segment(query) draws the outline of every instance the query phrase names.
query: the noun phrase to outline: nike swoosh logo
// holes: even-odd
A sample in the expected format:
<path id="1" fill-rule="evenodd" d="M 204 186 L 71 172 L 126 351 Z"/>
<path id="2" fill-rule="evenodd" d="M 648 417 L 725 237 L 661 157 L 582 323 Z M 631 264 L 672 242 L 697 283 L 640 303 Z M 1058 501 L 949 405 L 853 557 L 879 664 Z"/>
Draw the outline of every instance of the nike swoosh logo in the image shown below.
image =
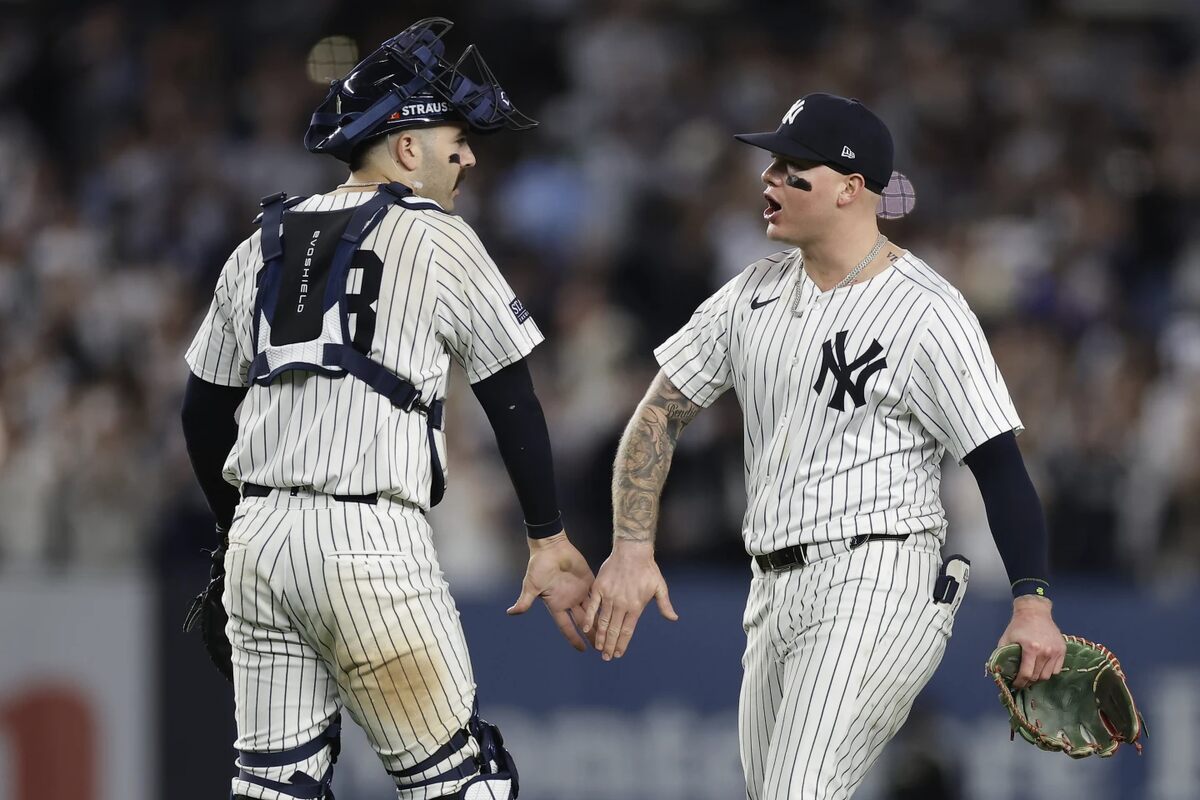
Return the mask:
<path id="1" fill-rule="evenodd" d="M 753 298 L 751 304 L 752 309 L 758 309 L 764 306 L 774 302 L 779 299 L 779 295 L 777 297 L 762 301 L 759 301 L 757 297 Z"/>

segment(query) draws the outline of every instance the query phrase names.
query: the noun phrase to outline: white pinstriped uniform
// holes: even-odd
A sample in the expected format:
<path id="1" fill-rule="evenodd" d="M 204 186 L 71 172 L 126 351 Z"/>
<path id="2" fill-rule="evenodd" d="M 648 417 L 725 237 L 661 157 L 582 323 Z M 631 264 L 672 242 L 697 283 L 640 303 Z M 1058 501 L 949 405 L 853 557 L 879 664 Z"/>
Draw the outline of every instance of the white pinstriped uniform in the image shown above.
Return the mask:
<path id="1" fill-rule="evenodd" d="M 475 684 L 458 615 L 432 547 L 426 517 L 433 468 L 425 416 L 400 411 L 358 379 L 292 371 L 267 386 L 252 385 L 240 409 L 238 439 L 225 464 L 225 477 L 232 482 L 301 489 L 242 499 L 230 533 L 225 601 L 234 656 L 238 750 L 277 751 L 299 746 L 320 734 L 343 703 L 390 771 L 420 763 L 463 727 L 470 716 Z M 425 402 L 444 397 L 452 357 L 474 383 L 525 357 L 543 338 L 467 223 L 445 212 L 393 206 L 358 249 L 371 251 L 384 263 L 370 358 L 413 383 Z M 219 385 L 245 386 L 253 354 L 252 329 L 256 275 L 263 265 L 257 232 L 233 252 L 222 272 L 209 310 L 186 355 L 196 376 Z M 294 207 L 295 212 L 334 211 L 366 202 L 370 191 L 315 196 Z M 399 794 L 403 798 L 422 800 L 453 792 L 462 780 Z M 276 797 L 272 791 L 235 779 L 233 791 L 252 797 Z M 336 501 L 330 495 L 382 493 L 378 505 Z M 434 431 L 441 464 L 446 464 L 443 432 Z M 349 277 L 351 293 L 363 286 L 357 267 Z M 286 781 L 278 769 L 261 769 L 261 777 Z M 327 764 L 312 763 L 309 775 L 320 776 Z M 456 765 L 441 763 L 432 775 Z M 463 757 L 477 751 L 473 739 Z"/>
<path id="2" fill-rule="evenodd" d="M 960 293 L 921 260 L 906 253 L 871 280 L 822 293 L 800 266 L 795 248 L 755 262 L 701 305 L 687 324 L 654 352 L 666 375 L 692 401 L 706 407 L 732 386 L 743 410 L 747 508 L 741 529 L 748 554 L 755 555 L 806 544 L 809 566 L 765 573 L 755 564 L 744 622 L 747 638 L 738 730 L 749 798 L 757 800 L 848 798 L 907 716 L 916 695 L 940 662 L 962 592 L 953 607 L 931 602 L 947 525 L 939 496 L 941 460 L 946 451 L 959 460 L 990 438 L 1022 427 L 977 320 Z M 910 534 L 906 541 L 873 541 L 851 548 L 852 536 Z"/>
<path id="3" fill-rule="evenodd" d="M 373 251 L 384 263 L 371 358 L 412 383 L 426 400 L 444 397 L 452 358 L 463 366 L 471 384 L 526 356 L 544 338 L 531 318 L 520 323 L 511 306 L 516 297 L 472 229 L 460 218 L 435 210 L 392 208 L 359 248 Z M 362 381 L 288 372 L 266 392 L 251 390 L 240 413 L 238 441 L 225 467 L 227 479 L 273 486 L 310 486 L 329 494 L 393 493 L 420 506 L 427 503 L 431 472 L 425 421 L 420 415 L 400 412 Z M 252 324 L 255 277 L 263 265 L 257 232 L 234 251 L 221 273 L 210 309 L 185 358 L 195 374 L 208 382 L 231 386 L 246 386 L 249 360 L 253 355 Z M 356 206 L 370 198 L 369 191 L 315 196 L 292 209 L 301 212 L 331 211 Z M 362 279 L 356 268 L 349 278 L 352 291 Z M 436 432 L 439 454 L 445 455 L 443 434 Z"/>

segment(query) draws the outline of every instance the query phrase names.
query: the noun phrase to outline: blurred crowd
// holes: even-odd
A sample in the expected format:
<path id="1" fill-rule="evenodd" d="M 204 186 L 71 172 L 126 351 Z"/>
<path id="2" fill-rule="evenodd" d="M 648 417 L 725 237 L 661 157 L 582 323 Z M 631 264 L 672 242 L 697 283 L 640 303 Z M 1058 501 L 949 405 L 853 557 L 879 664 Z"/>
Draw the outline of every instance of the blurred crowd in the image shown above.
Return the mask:
<path id="1" fill-rule="evenodd" d="M 982 320 L 1027 430 L 1019 440 L 1049 517 L 1055 575 L 1087 574 L 1154 584 L 1195 581 L 1200 573 L 1200 227 L 1192 225 L 1200 202 L 1200 16 L 1190 4 L 939 0 L 777 3 L 728 0 L 528 0 L 341 6 L 322 0 L 287 3 L 235 3 L 0 4 L 0 559 L 5 567 L 145 564 L 194 555 L 212 536 L 207 511 L 191 476 L 177 423 L 186 348 L 226 255 L 248 234 L 261 195 L 325 191 L 346 178 L 343 164 L 306 153 L 300 139 L 324 88 L 308 76 L 309 49 L 325 35 L 344 34 L 366 52 L 416 19 L 437 13 L 456 20 L 452 49 L 475 41 L 519 108 L 542 122 L 533 132 L 481 138 L 458 211 L 473 224 L 549 339 L 530 359 L 549 420 L 568 529 L 599 566 L 610 536 L 608 483 L 617 437 L 656 369 L 651 352 L 720 284 L 775 247 L 763 237 L 759 176 L 765 156 L 732 140 L 734 132 L 771 129 L 797 96 L 820 89 L 860 98 L 888 121 L 897 143 L 896 164 L 917 186 L 917 209 L 883 231 L 927 261 L 963 291 Z M 524 548 L 520 516 L 485 420 L 460 378 L 450 389 L 450 493 L 434 515 L 446 571 L 473 585 L 512 581 Z M 738 532 L 743 504 L 740 413 L 732 394 L 688 427 L 667 488 L 659 541 L 664 563 L 746 566 Z M 1003 584 L 971 474 L 950 464 L 943 489 L 956 545 L 988 563 L 992 583 Z"/>

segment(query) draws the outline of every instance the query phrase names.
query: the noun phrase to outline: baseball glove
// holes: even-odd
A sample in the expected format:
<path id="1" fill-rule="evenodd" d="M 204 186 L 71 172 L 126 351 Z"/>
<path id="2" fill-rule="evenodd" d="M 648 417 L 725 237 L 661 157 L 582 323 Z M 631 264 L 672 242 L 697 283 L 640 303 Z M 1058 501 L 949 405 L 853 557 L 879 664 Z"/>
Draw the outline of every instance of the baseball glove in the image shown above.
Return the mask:
<path id="1" fill-rule="evenodd" d="M 211 562 L 209 583 L 193 600 L 188 609 L 183 626 L 184 632 L 190 632 L 199 621 L 203 642 L 212 662 L 226 679 L 232 682 L 232 648 L 225 632 L 228 617 L 222 602 L 225 575 L 224 568 L 224 558 L 227 548 L 226 534 L 218 527 L 221 540 L 217 548 L 210 552 Z"/>
<path id="2" fill-rule="evenodd" d="M 1021 666 L 1021 648 L 1018 643 L 996 648 L 986 664 L 987 673 L 1000 689 L 999 699 L 1009 712 L 1013 736 L 1018 733 L 1026 740 L 1043 750 L 1064 752 L 1075 759 L 1094 755 L 1110 757 L 1122 743 L 1131 743 L 1140 754 L 1142 747 L 1138 740 L 1144 734 L 1144 721 L 1137 709 L 1120 665 L 1113 653 L 1103 646 L 1075 636 L 1065 636 L 1066 653 L 1062 672 L 1048 679 L 1015 691 L 1011 685 Z"/>

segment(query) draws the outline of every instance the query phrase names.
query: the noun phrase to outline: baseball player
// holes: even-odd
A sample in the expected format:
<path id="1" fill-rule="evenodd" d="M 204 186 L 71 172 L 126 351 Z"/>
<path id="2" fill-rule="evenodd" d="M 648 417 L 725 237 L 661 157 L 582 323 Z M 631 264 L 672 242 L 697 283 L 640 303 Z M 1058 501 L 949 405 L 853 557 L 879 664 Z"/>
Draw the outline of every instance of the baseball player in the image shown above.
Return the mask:
<path id="1" fill-rule="evenodd" d="M 543 337 L 469 225 L 453 214 L 457 187 L 476 160 L 465 135 L 537 124 L 517 111 L 472 46 L 455 62 L 446 59 L 442 38 L 453 23 L 438 18 L 423 20 L 387 42 L 333 86 L 306 132 L 306 147 L 348 162 L 351 177 L 333 191 L 305 199 L 264 199 L 260 230 L 235 249 L 219 277 L 212 304 L 185 357 L 191 369 L 182 420 L 194 468 L 226 540 L 217 553 L 213 584 L 196 606 L 216 661 L 231 671 L 236 705 L 238 772 L 231 785 L 233 798 L 329 798 L 342 707 L 366 733 L 403 799 L 517 797 L 517 774 L 497 729 L 478 717 L 472 669 L 459 618 L 432 545 L 425 511 L 442 497 L 446 473 L 443 406 L 451 360 L 461 365 L 490 420 L 526 519 L 530 557 L 520 597 L 509 613 L 523 613 L 540 594 L 568 642 L 586 649 L 569 613 L 580 614 L 593 574 L 566 536 L 558 508 L 547 429 L 524 359 Z M 471 57 L 482 79 L 467 77 Z"/>
<path id="2" fill-rule="evenodd" d="M 664 617 L 677 619 L 652 552 L 660 498 L 678 436 L 696 415 L 732 386 L 743 410 L 747 505 L 742 531 L 753 574 L 744 620 L 747 642 L 739 707 L 739 742 L 749 799 L 848 799 L 907 716 L 915 697 L 939 664 L 968 580 L 966 559 L 940 557 L 947 524 L 939 497 L 940 463 L 946 451 L 972 469 L 981 488 L 992 530 L 1013 584 L 1013 618 L 999 641 L 1023 645 L 1020 684 L 1047 678 L 1061 668 L 1065 644 L 1051 617 L 1043 515 L 1014 438 L 1022 427 L 977 320 L 960 293 L 918 257 L 885 239 L 875 215 L 892 174 L 893 144 L 886 125 L 858 101 L 812 93 L 793 104 L 776 131 L 736 137 L 773 155 L 763 175 L 767 237 L 792 247 L 751 265 L 700 306 L 688 323 L 654 352 L 661 369 L 624 433 L 614 466 L 614 549 L 596 577 L 585 617 L 605 660 L 624 655 L 644 605 L 654 596 Z"/>

